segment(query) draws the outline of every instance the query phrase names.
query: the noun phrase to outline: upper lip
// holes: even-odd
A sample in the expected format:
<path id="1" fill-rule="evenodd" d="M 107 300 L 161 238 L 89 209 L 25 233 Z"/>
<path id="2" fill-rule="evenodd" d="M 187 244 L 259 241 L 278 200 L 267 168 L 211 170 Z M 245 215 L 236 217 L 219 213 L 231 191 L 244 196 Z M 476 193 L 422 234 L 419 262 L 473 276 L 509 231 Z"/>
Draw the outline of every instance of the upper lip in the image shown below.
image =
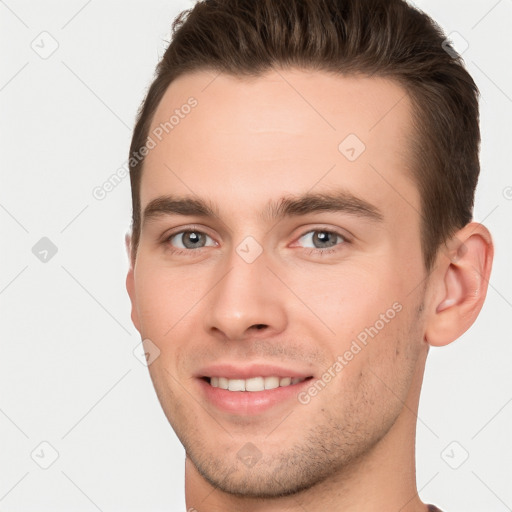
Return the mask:
<path id="1" fill-rule="evenodd" d="M 222 363 L 207 366 L 199 370 L 196 376 L 200 378 L 205 377 L 224 377 L 230 379 L 247 379 L 255 377 L 271 377 L 269 376 L 305 378 L 312 376 L 310 372 L 275 365 L 260 363 L 250 364 Z"/>

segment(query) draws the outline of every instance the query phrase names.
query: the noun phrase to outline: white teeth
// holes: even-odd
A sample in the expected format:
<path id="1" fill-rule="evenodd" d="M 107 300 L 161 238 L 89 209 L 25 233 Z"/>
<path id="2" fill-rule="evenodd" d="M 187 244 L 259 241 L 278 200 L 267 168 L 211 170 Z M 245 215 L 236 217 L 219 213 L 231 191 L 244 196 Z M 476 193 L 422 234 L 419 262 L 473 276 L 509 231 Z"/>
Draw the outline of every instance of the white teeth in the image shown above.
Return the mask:
<path id="1" fill-rule="evenodd" d="M 275 377 L 271 376 L 272 377 L 265 377 L 265 389 L 274 389 L 280 386 L 280 381 L 279 377 Z"/>
<path id="2" fill-rule="evenodd" d="M 228 387 L 229 391 L 245 391 L 246 388 L 245 383 L 246 381 L 242 379 L 228 379 Z"/>
<path id="3" fill-rule="evenodd" d="M 248 391 L 261 391 L 265 389 L 265 385 L 264 378 L 262 377 L 253 377 L 255 378 L 246 379 L 245 384 L 245 390 Z"/>
<path id="4" fill-rule="evenodd" d="M 254 392 L 274 389 L 280 387 L 284 387 L 296 384 L 305 380 L 304 378 L 298 378 L 272 376 L 268 377 L 254 377 L 247 379 L 230 379 L 222 377 L 211 377 L 210 382 L 211 386 L 231 391 L 243 391 Z"/>

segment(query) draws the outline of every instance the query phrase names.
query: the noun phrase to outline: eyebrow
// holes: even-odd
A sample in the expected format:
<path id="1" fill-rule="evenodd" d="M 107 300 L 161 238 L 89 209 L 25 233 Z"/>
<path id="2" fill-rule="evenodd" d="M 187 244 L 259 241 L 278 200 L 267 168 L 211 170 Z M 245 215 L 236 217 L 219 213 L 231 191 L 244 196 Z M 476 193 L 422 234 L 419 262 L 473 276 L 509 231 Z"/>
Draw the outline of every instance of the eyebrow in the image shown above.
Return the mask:
<path id="1" fill-rule="evenodd" d="M 273 222 L 289 217 L 295 217 L 322 212 L 341 212 L 376 222 L 382 222 L 384 218 L 382 213 L 377 207 L 362 199 L 344 190 L 321 193 L 308 193 L 298 196 L 291 196 L 269 201 L 260 216 L 264 221 Z M 218 209 L 211 201 L 188 196 L 182 197 L 166 195 L 151 200 L 144 209 L 143 218 L 143 224 L 150 220 L 169 215 L 194 216 L 208 218 L 222 218 Z"/>

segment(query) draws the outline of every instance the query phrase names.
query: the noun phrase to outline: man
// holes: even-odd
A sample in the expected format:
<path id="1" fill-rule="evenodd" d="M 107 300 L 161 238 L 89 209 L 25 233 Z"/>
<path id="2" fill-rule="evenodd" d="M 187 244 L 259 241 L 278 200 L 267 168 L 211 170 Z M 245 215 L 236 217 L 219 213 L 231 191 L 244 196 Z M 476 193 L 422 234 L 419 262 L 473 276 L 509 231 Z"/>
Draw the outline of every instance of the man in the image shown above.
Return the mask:
<path id="1" fill-rule="evenodd" d="M 487 228 L 472 221 L 473 197 L 479 171 L 478 93 L 475 84 L 437 26 L 429 18 L 401 0 L 208 0 L 179 16 L 173 27 L 173 38 L 140 111 L 131 146 L 133 224 L 127 247 L 131 260 L 126 286 L 132 302 L 132 319 L 144 343 L 150 374 L 165 414 L 186 450 L 186 509 L 200 511 L 353 511 L 410 512 L 439 510 L 422 503 L 416 491 L 414 445 L 419 396 L 428 348 L 453 342 L 473 324 L 484 302 L 494 252 Z"/>

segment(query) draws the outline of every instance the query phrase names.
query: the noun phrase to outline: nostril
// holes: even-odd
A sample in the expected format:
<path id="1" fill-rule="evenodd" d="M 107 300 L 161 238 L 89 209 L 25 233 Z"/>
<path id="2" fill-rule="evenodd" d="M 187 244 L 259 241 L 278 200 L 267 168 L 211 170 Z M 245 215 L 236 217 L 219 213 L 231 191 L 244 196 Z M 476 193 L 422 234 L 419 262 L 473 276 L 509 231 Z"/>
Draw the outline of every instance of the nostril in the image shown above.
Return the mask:
<path id="1" fill-rule="evenodd" d="M 254 327 L 259 330 L 260 329 L 262 329 L 266 327 L 266 325 L 264 324 L 255 324 Z"/>

